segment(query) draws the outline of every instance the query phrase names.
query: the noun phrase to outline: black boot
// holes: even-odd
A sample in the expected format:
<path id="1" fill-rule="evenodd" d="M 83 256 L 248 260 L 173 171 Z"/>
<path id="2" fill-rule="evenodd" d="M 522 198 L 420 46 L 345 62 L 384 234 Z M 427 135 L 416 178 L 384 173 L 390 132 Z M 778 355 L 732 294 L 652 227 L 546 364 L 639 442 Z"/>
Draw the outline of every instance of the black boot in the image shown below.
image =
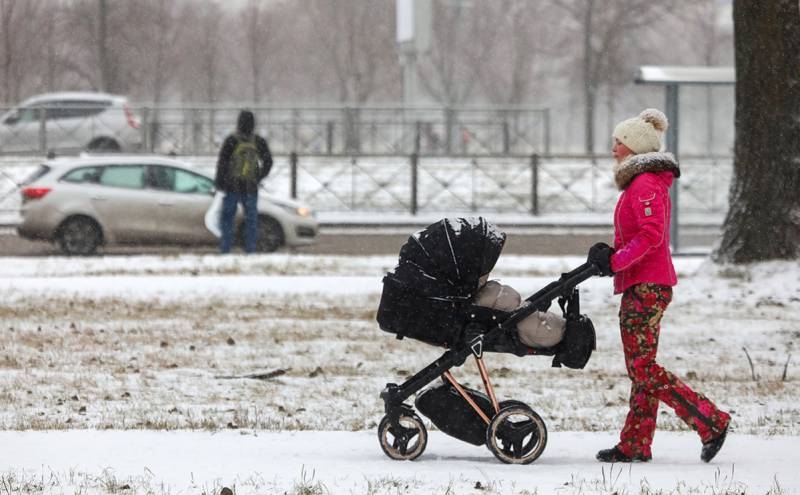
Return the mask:
<path id="1" fill-rule="evenodd" d="M 645 456 L 642 454 L 637 454 L 631 457 L 623 453 L 615 446 L 614 448 L 601 450 L 597 453 L 596 457 L 597 461 L 614 463 L 619 462 L 625 463 L 632 462 L 647 462 L 651 460 L 651 456 Z"/>
<path id="2" fill-rule="evenodd" d="M 701 454 L 701 460 L 707 463 L 711 461 L 714 458 L 721 448 L 726 438 L 728 427 L 726 427 L 720 435 L 715 438 L 704 443 L 702 447 Z"/>

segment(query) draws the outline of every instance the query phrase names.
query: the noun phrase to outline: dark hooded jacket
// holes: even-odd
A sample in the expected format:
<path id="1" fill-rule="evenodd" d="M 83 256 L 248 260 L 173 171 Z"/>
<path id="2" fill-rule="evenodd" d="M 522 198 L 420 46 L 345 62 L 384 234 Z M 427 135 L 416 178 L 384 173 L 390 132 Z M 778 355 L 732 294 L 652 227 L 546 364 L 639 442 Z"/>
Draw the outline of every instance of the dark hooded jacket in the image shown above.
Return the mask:
<path id="1" fill-rule="evenodd" d="M 216 188 L 221 191 L 244 194 L 258 194 L 258 185 L 270 172 L 273 162 L 270 150 L 266 140 L 262 137 L 254 134 L 255 126 L 254 113 L 243 109 L 238 116 L 236 132 L 228 136 L 223 143 L 218 157 L 215 181 Z M 241 139 L 254 139 L 257 148 L 260 164 L 257 180 L 249 180 L 235 179 L 229 176 L 232 155 L 237 144 Z"/>

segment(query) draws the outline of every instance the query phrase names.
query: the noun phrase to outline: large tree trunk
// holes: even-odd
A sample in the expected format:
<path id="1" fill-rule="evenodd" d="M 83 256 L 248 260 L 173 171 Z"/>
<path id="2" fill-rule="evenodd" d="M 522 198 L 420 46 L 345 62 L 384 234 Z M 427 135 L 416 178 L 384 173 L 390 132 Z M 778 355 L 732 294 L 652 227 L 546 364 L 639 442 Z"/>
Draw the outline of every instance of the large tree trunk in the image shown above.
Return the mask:
<path id="1" fill-rule="evenodd" d="M 797 0 L 734 0 L 735 57 L 736 67 L 736 105 L 734 174 L 729 195 L 729 209 L 723 228 L 723 239 L 714 256 L 717 261 L 739 263 L 776 259 L 793 259 L 800 256 L 800 7 Z"/>

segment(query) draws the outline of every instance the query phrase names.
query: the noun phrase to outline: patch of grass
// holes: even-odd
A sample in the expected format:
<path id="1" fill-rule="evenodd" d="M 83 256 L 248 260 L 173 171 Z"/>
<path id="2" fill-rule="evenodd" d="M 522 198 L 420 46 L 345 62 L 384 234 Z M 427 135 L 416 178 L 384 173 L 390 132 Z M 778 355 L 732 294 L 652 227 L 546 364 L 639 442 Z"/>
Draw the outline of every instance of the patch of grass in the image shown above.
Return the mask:
<path id="1" fill-rule="evenodd" d="M 322 482 L 314 479 L 316 474 L 314 470 L 308 472 L 304 465 L 301 469 L 300 478 L 294 482 L 292 489 L 287 493 L 290 495 L 322 495 L 330 492 Z"/>

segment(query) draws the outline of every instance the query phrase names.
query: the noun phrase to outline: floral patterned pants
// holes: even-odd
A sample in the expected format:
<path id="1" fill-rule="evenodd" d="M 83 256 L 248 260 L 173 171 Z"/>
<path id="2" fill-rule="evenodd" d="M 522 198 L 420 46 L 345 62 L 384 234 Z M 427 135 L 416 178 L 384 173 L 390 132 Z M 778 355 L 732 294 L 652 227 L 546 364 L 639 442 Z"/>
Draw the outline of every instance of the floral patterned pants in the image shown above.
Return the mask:
<path id="1" fill-rule="evenodd" d="M 702 442 L 715 438 L 726 428 L 730 420 L 730 415 L 720 410 L 704 395 L 697 393 L 671 373 L 656 363 L 656 358 L 660 328 L 660 319 L 672 299 L 672 288 L 655 284 L 643 283 L 629 288 L 623 293 L 620 311 L 620 326 L 627 371 L 632 383 L 630 397 L 630 409 L 617 448 L 628 456 L 639 455 L 651 457 L 651 446 L 655 430 L 659 400 L 672 408 L 678 416 L 699 434 Z"/>

